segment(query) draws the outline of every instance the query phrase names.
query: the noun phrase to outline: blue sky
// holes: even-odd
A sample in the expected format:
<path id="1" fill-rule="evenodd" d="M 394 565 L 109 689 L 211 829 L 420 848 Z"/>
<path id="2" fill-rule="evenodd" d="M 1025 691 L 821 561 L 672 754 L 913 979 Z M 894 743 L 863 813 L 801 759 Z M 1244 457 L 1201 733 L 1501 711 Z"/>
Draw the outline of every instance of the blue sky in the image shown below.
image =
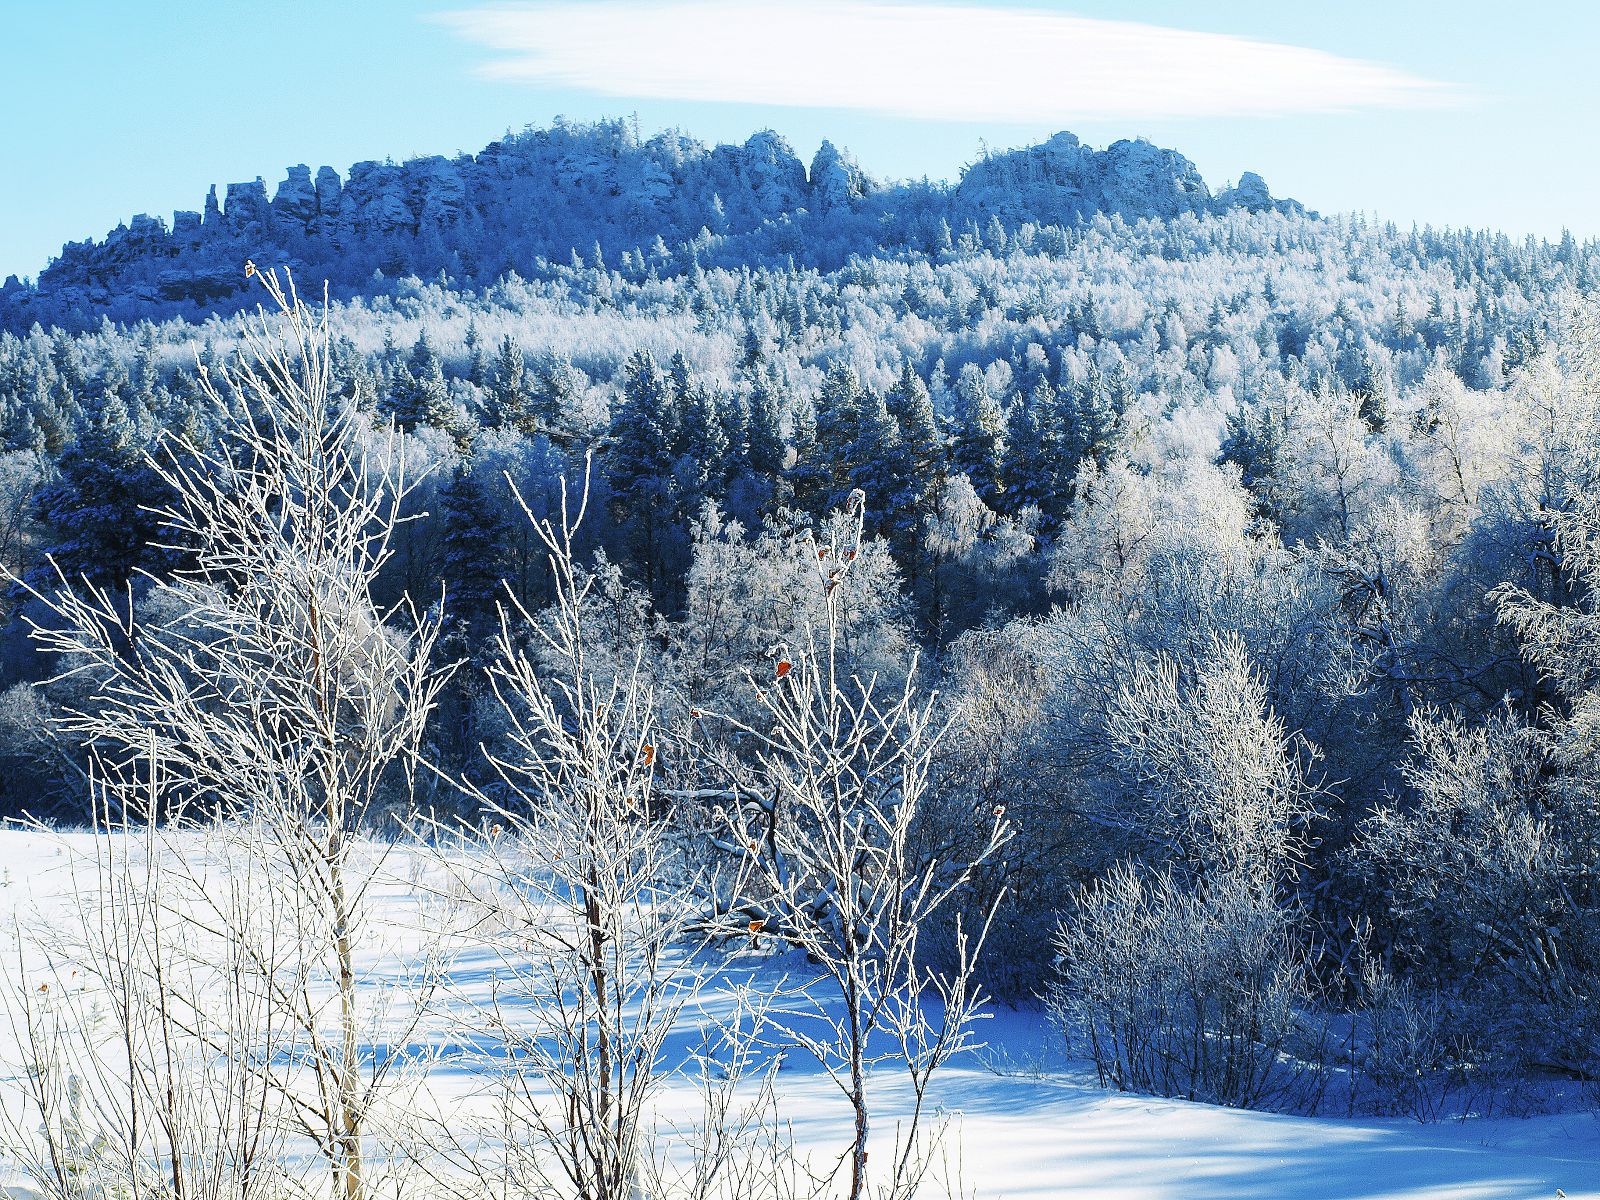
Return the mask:
<path id="1" fill-rule="evenodd" d="M 1518 233 L 1600 235 L 1600 5 L 1463 0 L 1452 4 L 1344 0 L 1340 3 L 996 0 L 551 0 L 520 6 L 469 0 L 0 0 L 0 274 L 35 274 L 65 240 L 99 235 L 133 213 L 200 207 L 207 186 L 262 175 L 273 186 L 290 162 L 346 168 L 352 160 L 474 150 L 507 130 L 550 120 L 636 113 L 646 131 L 674 125 L 706 140 L 741 140 L 756 128 L 777 128 L 807 158 L 824 136 L 848 148 L 878 177 L 953 178 L 981 147 L 1021 145 L 1067 127 L 1094 144 L 1140 135 L 1188 154 L 1213 185 L 1256 169 L 1275 190 L 1323 211 L 1361 210 L 1401 221 L 1495 227 Z"/>

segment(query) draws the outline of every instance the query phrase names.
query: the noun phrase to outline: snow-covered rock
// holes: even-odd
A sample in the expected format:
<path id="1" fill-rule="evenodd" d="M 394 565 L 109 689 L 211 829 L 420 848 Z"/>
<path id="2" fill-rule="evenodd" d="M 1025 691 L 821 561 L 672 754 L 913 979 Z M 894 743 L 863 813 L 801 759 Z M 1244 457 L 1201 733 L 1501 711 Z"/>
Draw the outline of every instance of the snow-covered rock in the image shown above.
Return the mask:
<path id="1" fill-rule="evenodd" d="M 712 151 L 711 163 L 716 185 L 716 194 L 751 217 L 774 217 L 804 205 L 807 185 L 805 167 L 786 140 L 771 130 L 756 132 L 740 146 L 720 146 Z"/>
<path id="2" fill-rule="evenodd" d="M 224 223 L 231 232 L 240 237 L 258 236 L 270 227 L 271 211 L 264 179 L 258 176 L 254 181 L 230 183 L 227 187 L 223 213 Z"/>
<path id="3" fill-rule="evenodd" d="M 386 235 L 413 227 L 414 217 L 406 202 L 405 189 L 399 168 L 393 164 L 368 160 L 353 164 L 343 190 L 340 208 L 340 230 L 356 238 L 369 234 Z"/>
<path id="4" fill-rule="evenodd" d="M 287 178 L 278 185 L 272 201 L 273 210 L 281 219 L 298 224 L 302 228 L 310 224 L 319 212 L 316 190 L 312 182 L 309 167 L 304 164 L 288 167 Z"/>
<path id="5" fill-rule="evenodd" d="M 841 208 L 854 208 L 871 190 L 870 182 L 854 160 L 836 148 L 830 141 L 824 140 L 812 160 L 809 175 L 813 211 L 825 213 Z"/>
<path id="6" fill-rule="evenodd" d="M 997 216 L 1009 222 L 1068 224 L 1096 212 L 1116 213 L 1128 219 L 1143 217 L 1170 218 L 1186 212 L 1206 211 L 1212 205 L 1209 190 L 1193 164 L 1178 152 L 1160 148 L 1144 140 L 1116 142 L 1102 152 L 1082 144 L 1075 135 L 1061 131 L 1042 144 L 985 157 L 967 169 L 956 192 L 957 208 L 968 218 Z"/>
<path id="7" fill-rule="evenodd" d="M 1258 173 L 1247 171 L 1242 174 L 1237 184 L 1230 188 L 1224 188 L 1217 193 L 1213 204 L 1218 212 L 1236 208 L 1253 212 L 1278 211 L 1288 213 L 1304 213 L 1304 208 L 1299 202 L 1289 199 L 1280 200 L 1273 198 L 1266 183 Z"/>
<path id="8" fill-rule="evenodd" d="M 342 186 L 340 175 L 334 168 L 324 165 L 319 168 L 315 181 L 315 189 L 319 214 L 326 219 L 337 215 L 340 205 Z"/>
<path id="9" fill-rule="evenodd" d="M 1294 201 L 1274 199 L 1261 178 L 1250 172 L 1215 197 L 1186 157 L 1143 140 L 1121 141 L 1099 151 L 1063 131 L 1039 145 L 983 156 L 953 188 L 923 183 L 880 187 L 834 144 L 824 141 L 807 168 L 784 137 L 765 129 L 736 144 L 709 146 L 674 130 L 643 139 L 630 123 L 613 121 L 588 125 L 561 122 L 505 136 L 473 155 L 355 163 L 344 178 L 330 166 L 292 165 L 270 200 L 263 179 L 227 185 L 223 202 L 213 186 L 200 213 L 175 213 L 170 232 L 155 218 L 139 217 L 102 239 L 69 244 L 40 276 L 26 303 L 13 297 L 6 307 L 21 322 L 33 320 L 34 301 L 89 317 L 95 305 L 145 295 L 204 303 L 238 294 L 221 284 L 241 270 L 243 258 L 303 264 L 313 275 L 360 288 L 395 261 L 422 275 L 467 262 L 492 275 L 532 265 L 538 255 L 563 263 L 575 252 L 588 259 L 598 242 L 606 257 L 663 243 L 670 257 L 704 230 L 732 239 L 755 236 L 757 254 L 803 255 L 813 247 L 830 256 L 863 248 L 877 228 L 930 230 L 1075 224 L 1103 212 L 1131 220 L 1230 210 L 1300 212 Z"/>
<path id="10" fill-rule="evenodd" d="M 419 224 L 442 228 L 455 224 L 462 216 L 466 202 L 466 187 L 457 164 L 440 155 L 409 161 L 402 169 L 406 182 L 410 210 Z"/>

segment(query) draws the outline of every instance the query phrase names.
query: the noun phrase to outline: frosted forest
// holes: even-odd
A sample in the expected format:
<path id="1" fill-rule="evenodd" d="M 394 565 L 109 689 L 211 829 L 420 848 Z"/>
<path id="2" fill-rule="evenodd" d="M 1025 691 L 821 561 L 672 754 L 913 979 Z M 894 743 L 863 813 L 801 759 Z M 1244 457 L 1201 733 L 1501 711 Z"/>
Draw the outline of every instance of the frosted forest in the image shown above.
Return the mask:
<path id="1" fill-rule="evenodd" d="M 1093 150 L 1071 135 L 977 158 L 957 183 L 881 183 L 828 143 L 807 166 L 776 133 L 716 147 L 620 121 L 525 129 L 469 156 L 360 164 L 213 189 L 200 211 L 136 218 L 0 292 L 0 785 L 8 920 L 0 1156 L 27 1194 L 58 1200 L 192 1200 L 1014 1196 L 1547 1196 L 1600 1183 L 1600 244 L 1376 223 L 1275 198 L 1257 175 L 1213 191 L 1183 156 L 1138 140 Z M 1294 1180 L 1201 1172 L 1175 1191 L 1140 1190 L 1161 1153 L 1105 1148 L 1141 1112 L 1177 1144 L 1322 1145 Z M 1067 1149 L 1040 1149 L 1006 1122 L 1054 1130 Z M 1377 1171 L 1396 1191 L 1353 1190 Z"/>

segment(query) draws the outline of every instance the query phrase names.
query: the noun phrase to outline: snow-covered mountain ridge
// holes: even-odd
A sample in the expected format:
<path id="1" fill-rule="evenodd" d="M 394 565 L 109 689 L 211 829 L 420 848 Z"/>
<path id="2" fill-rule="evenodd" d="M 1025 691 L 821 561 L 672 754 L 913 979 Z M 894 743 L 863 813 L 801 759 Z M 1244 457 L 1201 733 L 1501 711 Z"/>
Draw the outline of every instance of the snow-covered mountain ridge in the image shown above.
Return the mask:
<path id="1" fill-rule="evenodd" d="M 118 316 L 227 308 L 246 285 L 241 269 L 246 258 L 295 264 L 356 290 L 375 272 L 488 280 L 543 258 L 642 256 L 681 258 L 684 243 L 721 244 L 738 259 L 831 264 L 854 252 L 924 248 L 965 228 L 988 223 L 1070 226 L 1099 212 L 1132 220 L 1240 210 L 1303 211 L 1294 201 L 1274 200 L 1261 177 L 1248 172 L 1237 186 L 1213 192 L 1187 157 L 1143 140 L 1120 141 L 1098 151 L 1065 131 L 1038 145 L 982 156 L 955 185 L 874 182 L 849 155 L 825 141 L 807 167 L 783 136 L 758 131 L 741 144 L 709 146 L 673 131 L 644 140 L 626 123 L 558 124 L 505 136 L 475 154 L 355 163 L 343 174 L 329 166 L 294 165 L 274 188 L 262 178 L 212 188 L 201 210 L 176 211 L 170 221 L 142 212 L 101 238 L 68 243 L 32 287 L 8 279 L 0 307 L 90 312 L 116 306 Z"/>

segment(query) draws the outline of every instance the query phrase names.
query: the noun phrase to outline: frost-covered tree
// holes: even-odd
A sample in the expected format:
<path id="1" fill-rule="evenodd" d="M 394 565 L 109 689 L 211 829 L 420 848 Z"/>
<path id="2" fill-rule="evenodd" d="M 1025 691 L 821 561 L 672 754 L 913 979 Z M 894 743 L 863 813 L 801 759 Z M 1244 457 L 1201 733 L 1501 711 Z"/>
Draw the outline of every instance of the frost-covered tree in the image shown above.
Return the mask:
<path id="1" fill-rule="evenodd" d="M 905 459 L 904 480 L 911 493 L 897 507 L 925 516 L 930 497 L 934 503 L 946 472 L 945 442 L 927 386 L 908 360 L 902 360 L 898 380 L 886 395 L 886 406 L 897 423 L 900 443 Z"/>
<path id="2" fill-rule="evenodd" d="M 267 291 L 282 313 L 276 328 L 266 318 L 250 353 L 226 376 L 250 410 L 215 399 L 232 420 L 209 444 L 170 447 L 145 459 L 167 496 L 151 517 L 163 541 L 191 548 L 183 566 L 151 583 L 139 609 L 111 582 L 74 590 L 60 571 L 56 591 L 29 584 L 41 614 L 28 622 L 38 647 L 90 681 L 86 696 L 58 716 L 60 734 L 89 750 L 89 777 L 102 811 L 117 821 L 166 821 L 166 839 L 197 838 L 227 861 L 258 866 L 249 896 L 219 884 L 202 859 L 169 856 L 185 894 L 189 942 L 215 937 L 246 952 L 239 986 L 257 987 L 271 1050 L 246 1050 L 241 1076 L 275 1099 L 328 1173 L 328 1186 L 343 1200 L 364 1200 L 379 1189 L 372 1161 L 374 1108 L 405 1060 L 404 1047 L 436 978 L 434 961 L 424 952 L 396 1013 L 400 1037 L 388 1049 L 376 1045 L 369 954 L 382 943 L 371 908 L 387 854 L 360 840 L 362 830 L 414 804 L 429 717 L 447 674 L 431 662 L 437 626 L 406 608 L 402 632 L 375 603 L 371 592 L 388 555 L 406 484 L 389 486 L 358 435 L 360 417 L 332 397 L 328 326 L 267 275 Z M 207 999 L 192 994 L 182 999 L 194 1013 Z"/>
<path id="3" fill-rule="evenodd" d="M 1056 935 L 1063 975 L 1051 991 L 1051 1005 L 1066 1029 L 1083 1029 L 1103 1080 L 1119 1087 L 1161 1091 L 1250 1107 L 1289 1092 L 1295 1073 L 1280 1062 L 1306 991 L 1305 950 L 1295 934 L 1297 913 L 1281 891 L 1302 855 L 1318 791 L 1307 775 L 1309 748 L 1292 737 L 1270 710 L 1263 682 L 1238 640 L 1226 640 L 1193 665 L 1167 660 L 1139 668 L 1119 690 L 1103 722 L 1109 762 L 1107 798 L 1094 817 L 1131 855 L 1085 892 Z"/>
<path id="4" fill-rule="evenodd" d="M 499 604 L 504 600 L 504 569 L 502 563 L 509 537 L 506 522 L 496 510 L 475 472 L 463 463 L 439 491 L 441 532 L 439 571 L 445 594 L 446 613 L 450 621 L 460 626 L 469 644 L 480 643 L 494 624 Z"/>
<path id="5" fill-rule="evenodd" d="M 122 591 L 143 571 L 168 569 L 176 559 L 175 552 L 162 546 L 161 526 L 153 511 L 165 501 L 168 487 L 147 461 L 143 437 L 125 403 L 115 391 L 91 401 L 84 428 L 59 460 L 57 480 L 37 493 L 34 510 L 44 529 L 43 553 L 47 559 L 29 577 L 42 587 L 58 574 L 75 587 L 82 580 L 93 586 Z"/>
<path id="6" fill-rule="evenodd" d="M 525 360 L 522 350 L 508 334 L 501 341 L 495 358 L 492 379 L 489 383 L 487 417 L 492 427 L 525 430 L 532 419 L 531 402 L 525 381 Z"/>
<path id="7" fill-rule="evenodd" d="M 381 407 L 402 428 L 409 431 L 423 425 L 444 429 L 450 428 L 454 419 L 441 360 L 424 332 L 418 339 L 406 361 L 390 384 L 389 391 Z"/>
<path id="8" fill-rule="evenodd" d="M 646 584 L 653 591 L 659 586 L 669 521 L 678 488 L 673 475 L 672 446 L 678 420 L 672 410 L 668 382 L 648 352 L 641 352 L 629 360 L 623 399 L 611 418 L 611 444 L 604 469 L 612 492 L 613 521 L 633 535 L 639 562 Z"/>
<path id="9" fill-rule="evenodd" d="M 1405 770 L 1405 802 L 1381 805 L 1364 824 L 1355 847 L 1358 860 L 1392 899 L 1381 917 L 1394 936 L 1394 950 L 1415 977 L 1446 988 L 1460 985 L 1487 988 L 1503 981 L 1505 973 L 1538 972 L 1563 950 L 1543 945 L 1564 908 L 1562 875 L 1568 870 L 1558 837 L 1544 813 L 1539 776 L 1543 758 L 1535 731 L 1503 711 L 1480 726 L 1468 726 L 1446 714 L 1420 709 L 1411 719 L 1412 755 Z"/>
<path id="10" fill-rule="evenodd" d="M 930 1080 L 952 1056 L 967 1047 L 981 994 L 973 974 L 988 926 L 956 930 L 951 970 L 925 966 L 922 933 L 1002 848 L 1010 833 L 1002 811 L 985 818 L 974 854 L 960 863 L 923 858 L 914 837 L 943 723 L 934 703 L 916 695 L 914 665 L 901 685 L 883 690 L 874 676 L 847 675 L 841 663 L 840 594 L 859 557 L 862 521 L 859 492 L 850 501 L 836 542 L 810 541 L 810 585 L 820 599 L 825 620 L 781 649 L 758 684 L 752 680 L 758 724 L 727 720 L 754 748 L 751 764 L 725 764 L 734 782 L 719 813 L 715 845 L 741 866 L 741 882 L 730 892 L 733 926 L 787 942 L 820 966 L 830 998 L 810 997 L 805 1012 L 783 1022 L 784 1034 L 812 1055 L 850 1104 L 854 1133 L 837 1169 L 847 1173 L 845 1196 L 911 1197 L 918 1191 L 931 1159 L 921 1124 Z M 874 1108 L 868 1073 L 892 1063 L 908 1072 L 914 1113 L 898 1132 L 891 1162 L 875 1184 L 868 1174 L 868 1144 Z"/>
<path id="11" fill-rule="evenodd" d="M 1005 451 L 1005 418 L 981 371 L 969 363 L 959 375 L 955 391 L 955 408 L 952 425 L 951 454 L 953 467 L 967 476 L 981 499 L 992 508 L 999 509 L 1004 488 L 1003 463 Z"/>

